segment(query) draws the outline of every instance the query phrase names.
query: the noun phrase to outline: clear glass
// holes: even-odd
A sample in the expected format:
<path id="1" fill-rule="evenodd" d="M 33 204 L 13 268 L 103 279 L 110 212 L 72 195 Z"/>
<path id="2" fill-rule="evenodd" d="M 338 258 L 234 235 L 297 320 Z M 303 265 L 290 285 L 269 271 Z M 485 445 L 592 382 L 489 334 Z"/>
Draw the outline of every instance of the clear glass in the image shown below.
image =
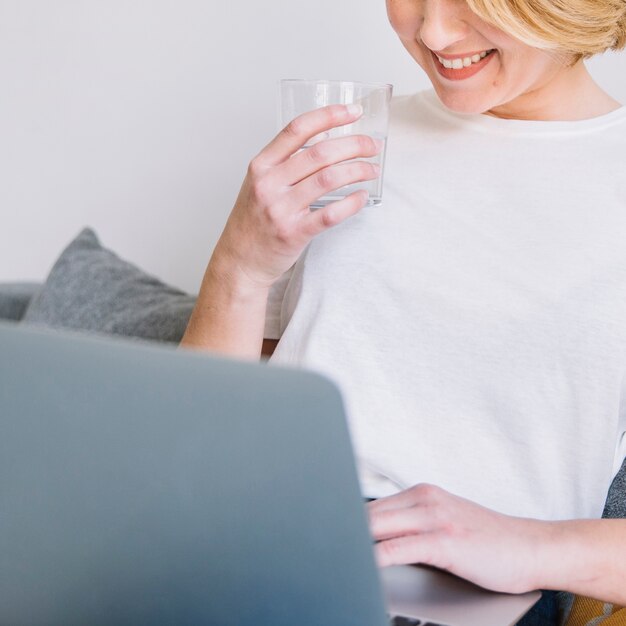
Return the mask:
<path id="1" fill-rule="evenodd" d="M 379 164 L 381 168 L 381 175 L 373 180 L 345 186 L 320 198 L 312 204 L 310 208 L 321 208 L 358 190 L 365 189 L 369 194 L 368 205 L 380 205 L 382 201 L 384 166 L 388 130 L 389 110 L 393 87 L 389 84 L 364 83 L 345 81 L 288 79 L 279 81 L 279 128 L 283 128 L 294 118 L 306 112 L 332 104 L 360 104 L 364 111 L 362 117 L 352 124 L 332 129 L 315 137 L 303 147 L 304 150 L 320 140 L 356 134 L 364 134 L 384 141 L 384 149 L 376 157 L 359 159 Z"/>

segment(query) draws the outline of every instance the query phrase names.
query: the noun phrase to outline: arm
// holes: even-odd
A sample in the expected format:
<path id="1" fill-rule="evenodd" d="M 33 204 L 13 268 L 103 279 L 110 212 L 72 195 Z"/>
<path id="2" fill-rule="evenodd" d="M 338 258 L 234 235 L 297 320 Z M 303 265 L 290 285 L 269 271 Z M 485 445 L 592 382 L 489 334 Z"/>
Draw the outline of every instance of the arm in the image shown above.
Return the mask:
<path id="1" fill-rule="evenodd" d="M 552 555 L 552 567 L 543 578 L 544 589 L 564 590 L 620 605 L 626 605 L 626 520 L 608 519 L 598 520 L 577 520 L 551 523 L 552 528 L 546 539 L 543 549 L 546 555 Z"/>
<path id="2" fill-rule="evenodd" d="M 205 349 L 233 356 L 258 360 L 263 350 L 263 330 L 268 295 L 271 285 L 293 265 L 309 242 L 316 236 L 360 211 L 367 202 L 367 192 L 357 191 L 316 211 L 311 211 L 309 207 L 317 198 L 347 185 L 376 178 L 379 174 L 379 167 L 358 158 L 376 156 L 384 144 L 369 137 L 356 135 L 320 141 L 309 148 L 302 149 L 310 139 L 332 128 L 352 123 L 363 114 L 361 107 L 333 105 L 303 114 L 294 120 L 252 160 L 236 202 L 206 270 L 196 304 L 180 347 Z M 270 350 L 272 345 L 266 344 L 265 349 Z"/>
<path id="3" fill-rule="evenodd" d="M 197 348 L 241 358 L 256 360 L 267 348 L 264 344 L 263 335 L 264 323 L 269 287 L 255 286 L 245 282 L 229 271 L 227 266 L 220 266 L 219 256 L 214 254 L 205 273 L 199 295 L 180 346 L 187 348 Z"/>
<path id="4" fill-rule="evenodd" d="M 618 604 L 626 604 L 626 520 L 582 520 L 549 522 L 503 515 L 430 485 L 419 485 L 399 494 L 370 503 L 369 510 L 372 533 L 377 542 L 376 555 L 379 565 L 422 563 L 445 569 L 486 588 L 501 592 L 520 593 L 535 589 L 563 590 Z"/>

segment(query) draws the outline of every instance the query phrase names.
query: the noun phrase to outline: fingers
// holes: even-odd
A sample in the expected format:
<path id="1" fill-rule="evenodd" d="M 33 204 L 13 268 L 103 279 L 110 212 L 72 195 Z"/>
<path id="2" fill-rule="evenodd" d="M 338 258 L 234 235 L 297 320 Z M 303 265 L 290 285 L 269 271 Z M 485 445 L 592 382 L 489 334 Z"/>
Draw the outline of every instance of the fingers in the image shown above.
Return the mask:
<path id="1" fill-rule="evenodd" d="M 402 491 L 397 494 L 376 500 L 368 504 L 370 511 L 380 511 L 404 508 L 414 506 L 431 504 L 440 501 L 450 494 L 437 486 L 425 483 L 422 483 L 410 488 Z"/>
<path id="2" fill-rule="evenodd" d="M 306 219 L 305 231 L 309 237 L 313 237 L 330 228 L 337 225 L 360 211 L 368 201 L 369 195 L 367 191 L 360 190 L 347 196 L 341 200 L 331 203 L 325 207 L 311 213 Z"/>
<path id="3" fill-rule="evenodd" d="M 316 200 L 330 193 L 348 185 L 375 179 L 380 175 L 380 165 L 361 161 L 349 161 L 323 169 L 313 174 L 293 187 L 291 193 L 291 197 L 295 206 L 309 206 Z"/>
<path id="4" fill-rule="evenodd" d="M 365 135 L 353 135 L 346 137 L 338 138 L 320 142 L 298 153 L 282 164 L 280 175 L 282 181 L 287 184 L 294 185 L 311 175 L 331 165 L 354 159 L 373 157 L 379 154 L 383 150 L 383 140 L 377 140 Z"/>
<path id="5" fill-rule="evenodd" d="M 331 105 L 305 113 L 295 118 L 264 148 L 254 160 L 262 167 L 271 167 L 283 162 L 305 145 L 307 141 L 319 134 L 332 128 L 352 123 L 362 116 L 363 111 L 361 105 Z"/>
<path id="6" fill-rule="evenodd" d="M 421 484 L 392 496 L 375 501 L 368 504 L 370 530 L 373 538 L 378 542 L 375 548 L 377 561 L 380 566 L 398 564 L 423 563 L 444 567 L 448 565 L 441 560 L 444 556 L 444 538 L 450 536 L 453 525 L 446 510 L 442 505 L 443 501 L 455 497 L 444 490 L 433 485 Z"/>
<path id="7" fill-rule="evenodd" d="M 402 536 L 433 531 L 439 527 L 439 521 L 433 507 L 412 507 L 392 510 L 385 510 L 377 512 L 370 512 L 370 530 L 372 535 L 375 540 L 380 541 Z"/>
<path id="8" fill-rule="evenodd" d="M 426 533 L 424 534 L 397 538 L 377 543 L 374 549 L 376 561 L 379 567 L 385 567 L 393 565 L 420 564 L 432 565 L 444 569 L 449 569 L 441 537 L 435 534 Z"/>
<path id="9" fill-rule="evenodd" d="M 389 496 L 372 501 L 367 505 L 371 515 L 376 512 L 412 507 L 415 499 L 408 489 L 394 495 Z"/>

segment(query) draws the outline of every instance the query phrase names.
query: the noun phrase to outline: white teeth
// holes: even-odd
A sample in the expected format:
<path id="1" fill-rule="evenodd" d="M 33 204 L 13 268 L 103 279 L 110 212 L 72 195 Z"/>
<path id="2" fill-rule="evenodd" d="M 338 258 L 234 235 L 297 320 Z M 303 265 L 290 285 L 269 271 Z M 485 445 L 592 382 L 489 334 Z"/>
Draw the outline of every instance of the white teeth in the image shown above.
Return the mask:
<path id="1" fill-rule="evenodd" d="M 471 57 L 459 58 L 452 60 L 444 59 L 441 57 L 437 56 L 438 59 L 443 66 L 449 69 L 460 69 L 464 67 L 469 67 L 472 63 L 476 63 L 483 59 L 489 52 L 493 52 L 490 50 L 488 51 L 484 51 Z"/>

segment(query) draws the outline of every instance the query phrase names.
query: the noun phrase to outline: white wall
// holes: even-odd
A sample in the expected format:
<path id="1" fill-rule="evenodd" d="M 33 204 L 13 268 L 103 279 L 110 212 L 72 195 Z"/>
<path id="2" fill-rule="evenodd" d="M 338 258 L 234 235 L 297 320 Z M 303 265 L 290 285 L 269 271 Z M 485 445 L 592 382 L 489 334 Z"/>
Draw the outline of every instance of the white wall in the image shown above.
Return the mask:
<path id="1" fill-rule="evenodd" d="M 43 279 L 61 249 L 85 225 L 93 225 L 105 245 L 171 284 L 196 292 L 208 259 L 238 192 L 248 161 L 275 133 L 275 82 L 282 77 L 320 77 L 392 82 L 398 94 L 428 87 L 427 81 L 396 39 L 386 19 L 383 0 L 241 0 L 233 2 L 213 0 L 0 0 L 0 280 Z M 607 55 L 589 64 L 598 81 L 615 97 L 626 103 L 626 56 Z"/>

